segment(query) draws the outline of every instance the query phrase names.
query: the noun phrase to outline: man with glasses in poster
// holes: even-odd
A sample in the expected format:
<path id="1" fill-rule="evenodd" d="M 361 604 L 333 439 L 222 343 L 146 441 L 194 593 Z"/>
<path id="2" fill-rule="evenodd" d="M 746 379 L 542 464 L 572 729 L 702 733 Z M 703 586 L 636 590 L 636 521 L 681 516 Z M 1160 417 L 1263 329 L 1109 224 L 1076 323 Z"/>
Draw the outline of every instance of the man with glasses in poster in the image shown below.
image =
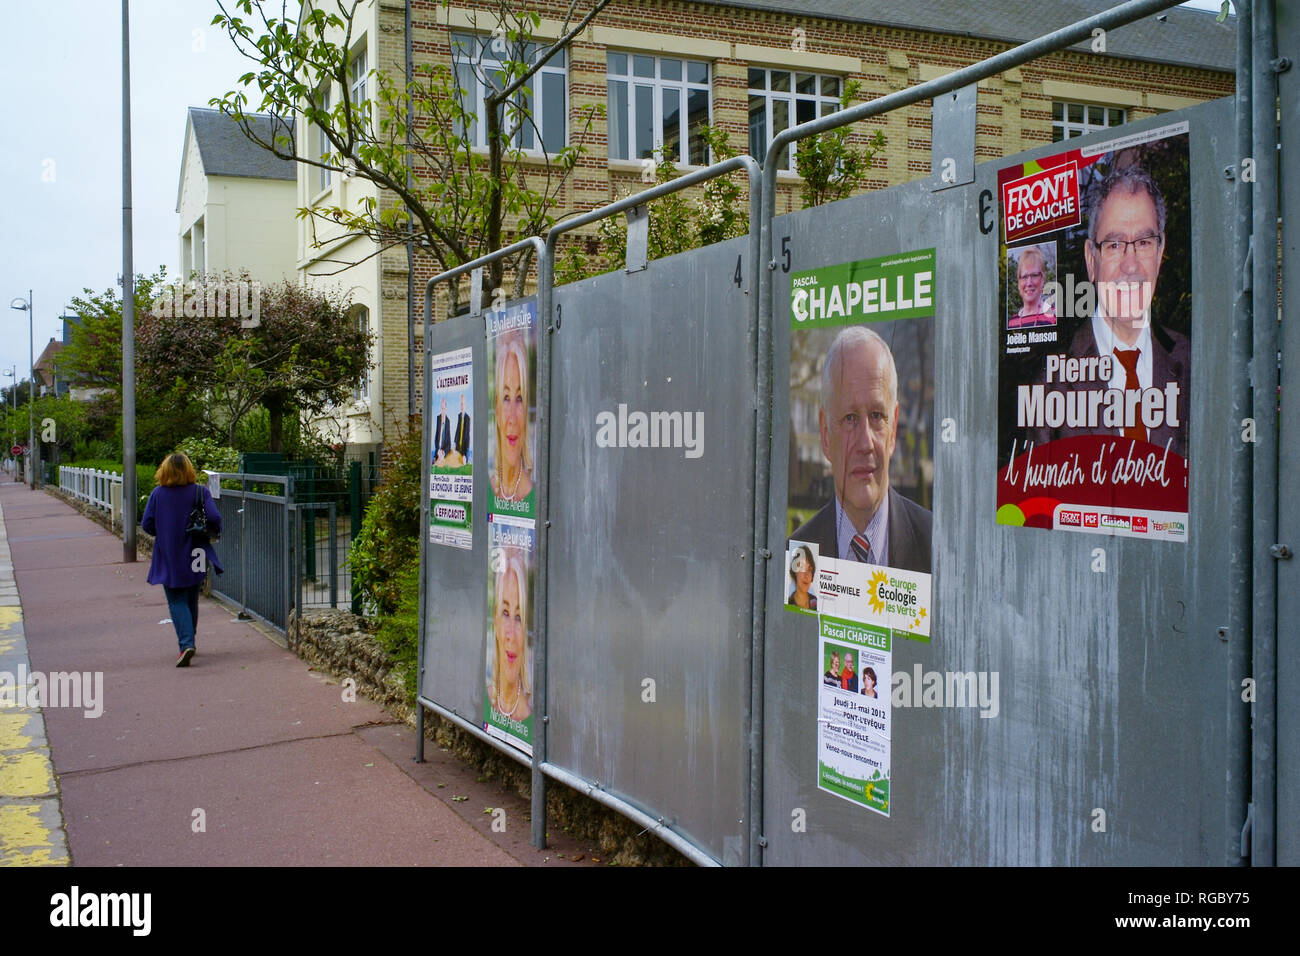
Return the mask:
<path id="1" fill-rule="evenodd" d="M 1136 402 L 1136 421 L 1123 427 L 1066 427 L 1035 430 L 1036 444 L 1074 435 L 1117 435 L 1152 443 L 1186 459 L 1190 397 L 1190 341 L 1186 336 L 1151 322 L 1150 311 L 1165 250 L 1166 204 L 1151 174 L 1136 164 L 1116 167 L 1091 191 L 1088 213 L 1088 236 L 1084 248 L 1085 264 L 1097 297 L 1093 316 L 1081 325 L 1071 341 L 1068 358 L 1111 358 L 1109 379 L 1049 383 L 1051 390 L 1086 391 L 1105 389 L 1143 393 L 1143 400 Z M 1143 421 L 1142 406 L 1154 402 L 1156 390 L 1164 412 L 1159 425 L 1148 429 Z"/>

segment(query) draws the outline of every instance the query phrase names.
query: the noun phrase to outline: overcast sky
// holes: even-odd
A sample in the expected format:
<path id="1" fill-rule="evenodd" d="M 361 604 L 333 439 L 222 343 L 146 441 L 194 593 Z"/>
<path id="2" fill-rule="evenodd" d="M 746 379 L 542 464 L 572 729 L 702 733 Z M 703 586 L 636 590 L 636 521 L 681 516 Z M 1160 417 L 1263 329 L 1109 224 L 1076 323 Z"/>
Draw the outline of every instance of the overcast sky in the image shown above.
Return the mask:
<path id="1" fill-rule="evenodd" d="M 12 299 L 34 293 L 36 356 L 52 336 L 62 336 L 59 318 L 70 300 L 88 286 L 99 292 L 116 284 L 122 260 L 120 3 L 116 0 L 5 0 L 2 7 L 10 36 L 3 67 L 6 127 L 0 169 L 9 190 L 0 218 L 0 369 L 18 368 L 17 379 L 25 380 L 29 363 L 27 314 L 7 308 Z M 238 77 L 251 68 L 234 50 L 227 36 L 209 24 L 217 10 L 215 0 L 131 0 L 133 198 L 135 272 L 149 274 L 163 264 L 174 277 L 178 260 L 176 199 L 187 106 L 202 106 L 236 86 Z M 1196 0 L 1185 5 L 1218 10 L 1218 0 Z"/>

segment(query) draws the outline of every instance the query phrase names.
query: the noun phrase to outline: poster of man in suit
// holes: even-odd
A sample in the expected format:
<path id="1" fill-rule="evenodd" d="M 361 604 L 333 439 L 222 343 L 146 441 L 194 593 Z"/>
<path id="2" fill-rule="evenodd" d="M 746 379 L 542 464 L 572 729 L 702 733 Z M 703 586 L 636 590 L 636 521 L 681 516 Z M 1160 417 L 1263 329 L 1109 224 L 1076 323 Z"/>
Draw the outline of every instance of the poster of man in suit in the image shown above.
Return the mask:
<path id="1" fill-rule="evenodd" d="M 901 637 L 929 640 L 931 566 L 935 251 L 929 248 L 795 273 L 791 280 L 790 454 L 787 563 L 798 560 L 800 570 L 816 555 L 812 594 L 786 603 L 792 611 L 885 625 Z"/>
<path id="2" fill-rule="evenodd" d="M 1012 329 L 1004 316 L 998 316 L 999 396 L 997 522 L 1005 525 L 1186 542 L 1191 404 L 1191 235 L 1189 138 L 1185 122 L 1068 151 L 998 171 L 1003 233 L 1003 264 L 1033 248 L 1057 249 L 1057 276 L 1043 292 L 1056 303 L 1057 325 L 1053 328 Z M 1015 280 L 1008 267 L 1001 279 L 1004 303 Z"/>

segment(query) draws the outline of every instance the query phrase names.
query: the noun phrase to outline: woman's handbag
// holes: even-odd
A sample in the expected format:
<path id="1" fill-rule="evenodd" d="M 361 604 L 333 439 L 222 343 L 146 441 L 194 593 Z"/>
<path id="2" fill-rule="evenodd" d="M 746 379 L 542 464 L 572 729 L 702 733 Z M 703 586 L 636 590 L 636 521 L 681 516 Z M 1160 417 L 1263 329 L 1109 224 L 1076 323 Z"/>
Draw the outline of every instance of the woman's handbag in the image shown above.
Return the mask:
<path id="1" fill-rule="evenodd" d="M 185 533 L 193 538 L 194 542 L 199 545 L 208 544 L 218 539 L 210 533 L 200 485 L 196 484 L 195 502 L 188 517 L 185 529 Z"/>

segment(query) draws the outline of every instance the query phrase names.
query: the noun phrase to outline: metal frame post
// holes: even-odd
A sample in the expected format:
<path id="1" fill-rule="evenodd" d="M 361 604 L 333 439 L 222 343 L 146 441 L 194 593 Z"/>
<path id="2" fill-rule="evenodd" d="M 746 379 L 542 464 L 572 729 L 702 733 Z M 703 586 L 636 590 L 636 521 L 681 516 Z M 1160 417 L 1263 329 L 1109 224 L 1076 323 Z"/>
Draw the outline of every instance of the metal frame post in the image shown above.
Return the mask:
<path id="1" fill-rule="evenodd" d="M 1251 671 L 1251 446 L 1245 442 L 1235 442 L 1231 467 L 1230 530 L 1228 564 L 1230 579 L 1227 613 L 1228 671 L 1226 675 L 1226 829 L 1225 864 L 1241 865 L 1249 850 L 1244 837 L 1250 799 L 1251 757 L 1249 714 L 1240 698 L 1240 680 Z M 1232 412 L 1229 426 L 1235 428 L 1251 415 L 1250 365 L 1252 345 L 1249 261 L 1253 184 L 1243 181 L 1241 169 L 1235 165 L 1251 154 L 1252 110 L 1251 84 L 1252 24 L 1250 0 L 1237 0 L 1237 61 L 1235 91 L 1236 148 L 1233 163 L 1224 173 L 1234 180 L 1234 306 L 1232 316 Z"/>
<path id="2" fill-rule="evenodd" d="M 240 520 L 240 573 L 241 577 L 240 592 L 240 602 L 241 608 L 237 618 L 243 620 L 251 619 L 248 613 L 248 554 L 246 530 L 247 526 L 247 504 L 248 482 L 246 474 L 241 476 L 240 506 L 239 510 Z"/>
<path id="3" fill-rule="evenodd" d="M 303 577 L 299 567 L 299 562 L 294 562 L 292 571 L 293 591 L 297 616 L 297 626 L 294 631 L 301 627 L 301 621 L 303 602 Z M 292 514 L 294 526 L 294 538 L 299 537 L 302 533 L 303 516 L 301 507 L 294 508 L 286 506 L 286 510 Z M 286 639 L 292 648 L 295 642 L 290 638 L 288 614 L 286 617 L 286 623 L 285 627 Z"/>
<path id="4" fill-rule="evenodd" d="M 284 516 L 283 529 L 285 536 L 284 558 L 285 564 L 282 575 L 284 590 L 284 617 L 286 636 L 288 640 L 288 626 L 290 611 L 294 596 L 291 589 L 296 547 L 291 525 L 291 514 L 293 510 L 293 477 L 284 476 Z M 289 642 L 292 649 L 297 650 L 296 637 Z"/>
<path id="5" fill-rule="evenodd" d="M 424 463 L 430 460 L 432 422 L 421 406 L 422 454 L 420 504 L 420 520 L 417 665 L 417 733 L 415 762 L 424 763 L 425 707 L 431 709 L 450 720 L 475 737 L 489 743 L 516 759 L 524 755 L 487 734 L 480 728 L 423 696 L 421 692 L 426 665 L 425 656 L 426 612 L 426 583 L 428 568 L 428 548 L 429 502 Z M 542 321 L 540 287 L 543 282 L 546 248 L 541 239 L 530 237 L 434 276 L 426 282 L 424 318 L 424 379 L 427 389 L 431 376 L 431 350 L 428 344 L 431 339 L 433 294 L 435 287 L 499 259 L 520 253 L 531 247 L 537 256 L 539 275 L 539 326 Z M 544 490 L 538 490 L 537 534 L 540 541 L 543 518 L 542 506 Z M 528 761 L 536 779 L 536 757 Z M 539 390 L 539 418 L 543 415 Z M 534 725 L 545 726 L 544 718 Z M 539 548 L 537 563 L 541 563 Z M 542 587 L 538 578 L 538 591 Z M 537 825 L 534 819 L 534 834 Z"/>
<path id="6" fill-rule="evenodd" d="M 337 503 L 331 499 L 328 505 L 328 526 L 329 540 L 328 555 L 330 564 L 329 585 L 329 599 L 331 608 L 336 608 L 338 600 L 338 557 L 337 534 Z"/>
<path id="7" fill-rule="evenodd" d="M 1278 529 L 1278 348 L 1279 344 L 1277 242 L 1278 193 L 1277 108 L 1276 20 L 1273 0 L 1257 0 L 1252 5 L 1251 109 L 1252 113 L 1252 156 L 1256 162 L 1252 212 L 1252 319 L 1254 338 L 1251 371 L 1256 441 L 1253 450 L 1253 559 L 1252 670 L 1257 694 L 1253 706 L 1251 862 L 1256 866 L 1276 864 L 1277 658 L 1277 556 L 1273 551 Z"/>

